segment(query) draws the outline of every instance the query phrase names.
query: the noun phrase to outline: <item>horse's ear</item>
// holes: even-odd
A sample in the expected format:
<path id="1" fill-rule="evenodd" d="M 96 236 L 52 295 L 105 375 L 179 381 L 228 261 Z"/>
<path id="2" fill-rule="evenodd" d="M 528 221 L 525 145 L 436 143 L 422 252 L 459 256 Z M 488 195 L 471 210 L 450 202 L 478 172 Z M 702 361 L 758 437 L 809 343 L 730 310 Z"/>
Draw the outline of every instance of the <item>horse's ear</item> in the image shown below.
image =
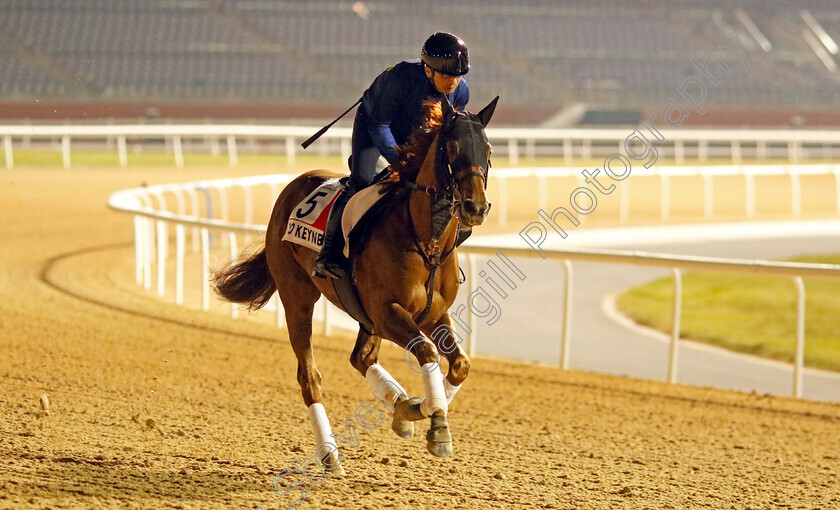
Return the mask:
<path id="1" fill-rule="evenodd" d="M 499 97 L 497 95 L 488 105 L 477 114 L 477 117 L 482 124 L 482 125 L 486 127 L 494 113 Z"/>

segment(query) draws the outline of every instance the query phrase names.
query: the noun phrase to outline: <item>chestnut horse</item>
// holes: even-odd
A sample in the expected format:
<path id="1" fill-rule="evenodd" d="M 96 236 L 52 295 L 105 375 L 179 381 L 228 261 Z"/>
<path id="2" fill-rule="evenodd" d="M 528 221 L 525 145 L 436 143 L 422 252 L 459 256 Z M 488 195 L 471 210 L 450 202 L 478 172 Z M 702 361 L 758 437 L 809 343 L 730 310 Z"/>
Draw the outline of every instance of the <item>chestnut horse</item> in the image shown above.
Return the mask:
<path id="1" fill-rule="evenodd" d="M 455 246 L 459 223 L 469 227 L 483 224 L 491 207 L 485 195 L 489 165 L 490 146 L 484 130 L 496 107 L 498 96 L 478 114 L 454 111 L 448 101 L 428 103 L 426 121 L 399 150 L 401 160 L 393 166 L 394 174 L 385 184 L 385 199 L 394 204 L 379 218 L 364 249 L 353 257 L 352 264 L 360 299 L 374 326 L 371 332 L 361 327 L 349 362 L 369 381 L 378 399 L 394 414 L 392 429 L 403 438 L 413 435 L 413 422 L 430 416 L 432 425 L 427 435 L 427 449 L 436 456 L 447 456 L 453 453 L 446 415 L 448 404 L 469 373 L 470 362 L 452 328 L 449 311 L 459 288 L 459 269 Z M 322 402 L 321 375 L 315 364 L 311 343 L 313 307 L 321 294 L 341 309 L 341 305 L 330 280 L 310 276 L 317 253 L 311 249 L 282 240 L 290 214 L 298 204 L 327 179 L 338 175 L 325 170 L 312 170 L 294 179 L 280 194 L 273 210 L 262 250 L 215 273 L 214 287 L 224 299 L 258 309 L 277 291 L 284 307 L 291 344 L 298 361 L 297 377 L 316 438 L 316 454 L 326 470 L 343 475 L 337 448 Z M 402 386 L 377 362 L 381 338 L 390 339 L 416 358 L 417 366 L 407 354 L 409 365 L 424 376 L 425 399 L 409 398 Z M 440 373 L 438 352 L 448 359 L 448 371 L 445 377 Z"/>

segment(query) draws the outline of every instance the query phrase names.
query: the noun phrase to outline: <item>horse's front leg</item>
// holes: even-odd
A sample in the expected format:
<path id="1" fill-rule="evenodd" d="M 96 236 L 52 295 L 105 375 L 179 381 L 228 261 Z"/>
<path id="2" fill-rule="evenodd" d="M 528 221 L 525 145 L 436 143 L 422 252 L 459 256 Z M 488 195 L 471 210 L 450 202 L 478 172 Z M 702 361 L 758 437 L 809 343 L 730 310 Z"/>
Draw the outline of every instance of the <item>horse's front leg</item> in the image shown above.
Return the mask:
<path id="1" fill-rule="evenodd" d="M 433 442 L 427 434 L 427 446 L 430 452 L 437 456 L 448 456 L 452 454 L 451 440 L 446 423 L 446 414 L 448 405 L 439 363 L 440 358 L 435 345 L 426 335 L 419 330 L 410 313 L 397 303 L 391 303 L 382 322 L 383 335 L 398 344 L 415 357 L 416 365 L 407 358 L 411 368 L 422 375 L 426 397 L 422 400 L 415 398 L 398 401 L 395 407 L 395 416 L 406 421 L 415 421 L 431 416 L 433 428 L 445 429 L 445 433 L 435 437 Z"/>
<path id="2" fill-rule="evenodd" d="M 443 381 L 447 404 L 450 404 L 462 383 L 468 376 L 470 368 L 470 360 L 460 345 L 462 340 L 453 329 L 449 313 L 445 312 L 434 326 L 426 334 L 435 345 L 439 352 L 445 355 L 449 364 L 447 374 L 443 377 Z"/>
<path id="3" fill-rule="evenodd" d="M 381 341 L 381 337 L 368 333 L 364 328 L 360 327 L 356 342 L 350 358 L 351 363 L 365 378 L 373 389 L 373 394 L 388 410 L 394 412 L 396 403 L 408 398 L 406 391 L 379 363 L 378 355 Z M 401 437 L 410 439 L 414 434 L 414 426 L 412 421 L 403 419 L 395 412 L 392 423 L 392 430 Z"/>
<path id="4" fill-rule="evenodd" d="M 452 328 L 450 315 L 446 311 L 432 328 L 428 328 L 425 332 L 438 350 L 447 357 L 448 365 L 447 375 L 442 377 L 442 383 L 448 407 L 468 374 L 470 367 L 470 360 L 459 344 L 461 340 Z M 451 435 L 446 414 L 432 415 L 431 426 L 427 434 L 427 449 L 436 456 L 444 456 L 451 455 Z"/>

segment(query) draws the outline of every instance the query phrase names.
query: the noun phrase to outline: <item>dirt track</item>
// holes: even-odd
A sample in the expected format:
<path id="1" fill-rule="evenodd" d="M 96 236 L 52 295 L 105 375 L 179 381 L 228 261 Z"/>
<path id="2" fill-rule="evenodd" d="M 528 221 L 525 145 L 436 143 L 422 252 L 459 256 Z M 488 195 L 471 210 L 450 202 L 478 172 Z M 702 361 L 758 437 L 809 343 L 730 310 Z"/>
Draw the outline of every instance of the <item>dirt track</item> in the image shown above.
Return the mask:
<path id="1" fill-rule="evenodd" d="M 131 285 L 131 218 L 105 209 L 109 192 L 141 184 L 229 176 L 230 170 L 30 170 L 0 171 L 0 508 L 285 508 L 300 492 L 280 496 L 270 490 L 273 476 L 312 455 L 313 441 L 295 377 L 295 361 L 284 333 L 265 325 L 175 307 L 148 296 Z M 582 509 L 705 508 L 840 508 L 840 406 L 568 372 L 547 367 L 478 358 L 471 375 L 449 409 L 456 455 L 448 460 L 427 455 L 423 434 L 408 441 L 396 437 L 385 424 L 369 432 L 356 426 L 359 446 L 343 446 L 347 476 L 312 486 L 302 508 L 578 508 Z M 368 385 L 348 364 L 351 337 L 316 338 L 316 358 L 324 378 L 325 404 L 335 431 L 347 433 L 343 420 L 371 395 Z M 398 349 L 384 348 L 383 363 L 413 395 L 422 392 L 421 379 L 407 368 Z M 40 408 L 41 395 L 49 396 L 49 416 Z M 299 474 L 282 480 L 280 487 L 305 478 Z"/>

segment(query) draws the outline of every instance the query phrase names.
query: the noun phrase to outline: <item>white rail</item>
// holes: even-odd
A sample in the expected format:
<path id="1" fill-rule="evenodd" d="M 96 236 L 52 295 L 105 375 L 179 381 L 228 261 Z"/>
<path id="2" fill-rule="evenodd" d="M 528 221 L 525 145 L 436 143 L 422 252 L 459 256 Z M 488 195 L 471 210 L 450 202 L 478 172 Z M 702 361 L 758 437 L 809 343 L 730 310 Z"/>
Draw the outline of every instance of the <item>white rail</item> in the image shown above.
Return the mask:
<path id="1" fill-rule="evenodd" d="M 266 186 L 273 190 L 291 180 L 293 176 L 282 175 L 195 182 L 119 191 L 111 196 L 108 204 L 111 208 L 134 215 L 135 235 L 135 271 L 137 283 L 151 289 L 152 264 L 156 264 L 158 294 L 164 295 L 166 284 L 165 268 L 169 251 L 169 225 L 175 225 L 176 237 L 175 303 L 183 304 L 186 230 L 193 228 L 193 239 L 200 240 L 201 266 L 201 306 L 204 311 L 210 309 L 209 266 L 211 247 L 211 232 L 228 232 L 229 254 L 236 253 L 236 233 L 262 235 L 266 230 L 266 226 L 231 222 L 221 219 L 205 218 L 194 215 L 176 214 L 166 210 L 165 194 L 176 194 L 176 201 L 183 210 L 184 197 L 201 190 L 216 189 L 223 197 L 227 188 Z M 564 261 L 565 275 L 563 317 L 559 366 L 564 369 L 569 367 L 572 289 L 572 261 L 580 261 L 666 267 L 673 270 L 675 289 L 672 306 L 672 329 L 668 373 L 668 382 L 677 382 L 681 308 L 681 270 L 719 271 L 792 277 L 797 293 L 797 313 L 793 395 L 799 399 L 802 394 L 802 372 L 804 360 L 805 290 L 802 277 L 840 279 L 840 266 L 829 265 L 679 256 L 640 252 L 580 250 L 546 250 L 546 257 Z M 469 295 L 475 291 L 476 256 L 492 256 L 501 251 L 508 257 L 540 257 L 539 253 L 529 248 L 463 246 L 458 250 L 467 256 L 470 277 L 468 287 Z M 470 332 L 468 336 L 468 353 L 474 355 L 478 339 L 473 317 L 470 313 Z M 330 306 L 324 301 L 324 330 L 327 335 L 334 326 Z M 282 310 L 276 298 L 277 308 L 276 325 L 282 325 Z M 251 208 L 252 193 L 245 193 L 245 208 Z M 156 197 L 157 207 L 152 207 L 151 197 Z M 231 306 L 231 315 L 236 317 L 236 308 Z"/>
<path id="2" fill-rule="evenodd" d="M 128 166 L 128 140 L 140 145 L 151 140 L 164 140 L 172 152 L 177 167 L 184 166 L 184 140 L 202 140 L 202 150 L 217 155 L 221 150 L 220 140 L 225 140 L 230 166 L 238 166 L 238 140 L 254 140 L 283 141 L 288 164 L 294 164 L 295 158 L 302 150 L 298 143 L 309 137 L 318 127 L 297 126 L 222 124 L 163 124 L 159 125 L 137 124 L 127 125 L 110 124 L 106 125 L 0 125 L 6 168 L 14 167 L 14 142 L 28 144 L 37 139 L 56 141 L 61 152 L 63 165 L 69 168 L 72 164 L 71 152 L 73 141 L 100 142 L 109 146 L 115 141 L 120 166 Z M 739 164 L 743 158 L 750 157 L 760 160 L 781 158 L 792 163 L 813 159 L 840 158 L 840 130 L 708 129 L 659 128 L 665 139 L 655 143 L 662 156 L 674 157 L 677 165 L 683 164 L 689 155 L 704 162 L 713 157 L 726 157 L 734 164 Z M 618 152 L 626 155 L 625 141 L 632 132 L 630 128 L 588 129 L 490 128 L 486 134 L 498 148 L 497 153 L 509 155 L 511 164 L 518 165 L 523 151 L 526 157 L 534 158 L 538 153 L 562 156 L 566 164 L 571 164 L 576 157 L 588 159 Z M 346 127 L 334 127 L 322 136 L 327 140 L 337 140 L 342 161 L 349 156 L 351 129 Z M 322 145 L 322 151 L 330 151 L 329 147 Z"/>

